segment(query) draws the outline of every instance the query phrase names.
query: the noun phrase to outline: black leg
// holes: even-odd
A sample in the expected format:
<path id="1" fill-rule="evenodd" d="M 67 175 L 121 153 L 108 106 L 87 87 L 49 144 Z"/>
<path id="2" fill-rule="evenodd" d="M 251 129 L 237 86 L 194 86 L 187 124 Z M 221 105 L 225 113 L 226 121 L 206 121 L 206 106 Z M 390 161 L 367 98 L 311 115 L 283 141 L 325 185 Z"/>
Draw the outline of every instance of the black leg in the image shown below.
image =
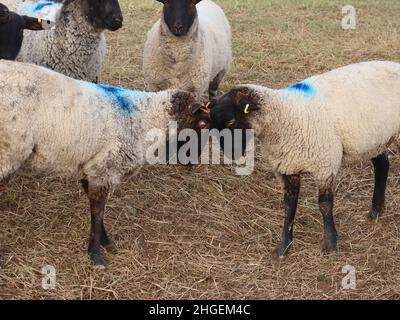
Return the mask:
<path id="1" fill-rule="evenodd" d="M 374 191 L 371 210 L 369 214 L 369 219 L 373 220 L 377 219 L 383 212 L 384 208 L 386 187 L 389 169 L 389 160 L 387 154 L 382 154 L 377 157 L 372 159 L 373 167 L 374 165 L 375 180 Z"/>
<path id="2" fill-rule="evenodd" d="M 219 86 L 225 74 L 225 72 L 220 72 L 210 84 L 209 87 L 209 97 L 210 101 L 212 104 L 216 103 L 218 92 Z"/>
<path id="3" fill-rule="evenodd" d="M 90 256 L 92 262 L 95 267 L 101 268 L 105 268 L 105 262 L 101 252 L 101 246 L 103 230 L 103 221 L 105 206 L 107 198 L 107 192 L 101 191 L 93 192 L 89 191 L 89 196 L 91 215 L 91 227 L 89 245 L 88 252 Z"/>
<path id="4" fill-rule="evenodd" d="M 277 253 L 280 258 L 286 256 L 292 244 L 293 240 L 293 231 L 295 215 L 297 208 L 299 194 L 300 188 L 300 176 L 296 175 L 290 176 L 284 176 L 282 177 L 284 185 L 284 196 L 285 216 L 285 220 L 282 235 L 281 241 L 277 249 Z"/>
<path id="5" fill-rule="evenodd" d="M 110 245 L 111 243 L 108 237 L 105 229 L 103 220 L 104 216 L 105 207 L 108 195 L 108 193 L 105 189 L 99 188 L 92 188 L 87 179 L 81 181 L 83 187 L 85 191 L 88 196 L 90 204 L 91 220 L 91 226 L 88 253 L 90 255 L 91 261 L 94 267 L 99 268 L 105 268 L 105 262 L 101 252 L 101 245 Z"/>
<path id="6" fill-rule="evenodd" d="M 115 252 L 117 251 L 113 241 L 110 239 L 105 228 L 104 223 L 102 220 L 102 225 L 101 242 L 101 246 L 107 250 L 109 252 L 117 253 Z"/>
<path id="7" fill-rule="evenodd" d="M 82 179 L 81 182 L 82 188 L 83 188 L 85 193 L 88 195 L 89 193 L 89 184 L 88 180 L 84 179 Z"/>
<path id="8" fill-rule="evenodd" d="M 103 218 L 101 221 L 101 239 L 100 241 L 102 246 L 108 250 L 111 251 L 116 251 L 116 250 L 113 243 L 108 236 L 107 232 L 105 228 Z M 88 180 L 84 179 L 80 181 L 82 182 L 81 183 L 83 188 L 86 194 L 89 195 L 89 184 Z"/>
<path id="9" fill-rule="evenodd" d="M 323 247 L 323 251 L 329 252 L 337 252 L 337 233 L 334 222 L 333 213 L 333 209 L 334 197 L 333 188 L 324 189 L 326 188 L 320 190 L 319 195 L 319 205 L 320 211 L 323 217 L 324 231 Z"/>

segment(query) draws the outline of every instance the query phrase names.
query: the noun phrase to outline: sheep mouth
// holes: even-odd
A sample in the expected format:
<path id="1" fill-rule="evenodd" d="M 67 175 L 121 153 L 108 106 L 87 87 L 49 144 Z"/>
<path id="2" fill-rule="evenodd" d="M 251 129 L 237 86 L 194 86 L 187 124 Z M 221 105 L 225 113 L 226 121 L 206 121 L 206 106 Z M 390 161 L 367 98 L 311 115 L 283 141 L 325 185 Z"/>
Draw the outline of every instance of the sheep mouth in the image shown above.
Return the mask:
<path id="1" fill-rule="evenodd" d="M 181 38 L 187 35 L 187 32 L 183 31 L 175 31 L 173 32 L 172 32 L 175 37 Z"/>
<path id="2" fill-rule="evenodd" d="M 121 21 L 114 21 L 110 23 L 105 23 L 105 28 L 110 31 L 116 31 L 122 28 L 123 26 L 123 22 Z"/>

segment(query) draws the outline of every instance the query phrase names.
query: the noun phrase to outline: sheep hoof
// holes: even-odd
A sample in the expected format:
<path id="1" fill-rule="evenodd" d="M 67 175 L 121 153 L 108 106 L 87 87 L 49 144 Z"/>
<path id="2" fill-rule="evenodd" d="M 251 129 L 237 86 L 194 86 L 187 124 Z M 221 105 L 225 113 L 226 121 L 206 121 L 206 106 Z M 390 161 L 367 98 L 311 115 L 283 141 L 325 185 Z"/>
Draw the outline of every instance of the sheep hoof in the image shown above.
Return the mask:
<path id="1" fill-rule="evenodd" d="M 337 245 L 336 241 L 325 240 L 322 246 L 322 251 L 325 253 L 330 254 L 337 253 Z"/>
<path id="2" fill-rule="evenodd" d="M 104 259 L 101 254 L 91 254 L 90 256 L 92 264 L 92 268 L 95 270 L 102 270 L 106 269 L 106 264 Z"/>
<path id="3" fill-rule="evenodd" d="M 289 250 L 291 246 L 291 243 L 288 244 L 282 243 L 276 248 L 276 254 L 278 258 L 283 259 L 287 257 Z"/>
<path id="4" fill-rule="evenodd" d="M 92 269 L 95 270 L 104 270 L 107 268 L 103 265 L 92 265 Z"/>
<path id="5" fill-rule="evenodd" d="M 378 220 L 378 219 L 381 215 L 383 213 L 376 210 L 372 209 L 369 213 L 368 215 L 368 219 L 372 221 Z"/>

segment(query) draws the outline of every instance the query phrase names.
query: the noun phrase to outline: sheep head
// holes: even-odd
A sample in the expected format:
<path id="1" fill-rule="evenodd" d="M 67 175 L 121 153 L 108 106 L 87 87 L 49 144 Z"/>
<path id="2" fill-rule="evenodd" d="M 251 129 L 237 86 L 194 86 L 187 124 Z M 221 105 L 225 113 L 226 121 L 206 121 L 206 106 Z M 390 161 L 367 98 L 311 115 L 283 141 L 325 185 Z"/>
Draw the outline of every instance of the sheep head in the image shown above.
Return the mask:
<path id="1" fill-rule="evenodd" d="M 217 100 L 217 102 L 212 106 L 210 114 L 211 124 L 212 128 L 221 131 L 227 129 L 231 131 L 233 139 L 232 148 L 232 155 L 234 159 L 237 158 L 238 152 L 235 152 L 235 146 L 240 146 L 242 149 L 242 155 L 244 155 L 247 142 L 246 130 L 251 129 L 250 120 L 252 114 L 261 109 L 259 100 L 259 96 L 252 88 L 245 86 L 241 86 L 235 88 Z M 234 130 L 241 130 L 240 141 L 237 141 L 238 139 L 237 135 L 234 135 Z M 224 149 L 224 139 L 220 139 L 220 144 Z"/>
<path id="2" fill-rule="evenodd" d="M 175 36 L 179 37 L 187 35 L 193 24 L 197 16 L 197 12 L 196 5 L 202 0 L 157 0 L 164 4 L 163 10 L 163 14 L 164 20 L 170 31 Z"/>
<path id="3" fill-rule="evenodd" d="M 119 2 L 118 0 L 84 0 L 86 7 L 87 15 L 89 20 L 94 27 L 98 29 L 106 29 L 111 31 L 115 31 L 121 28 L 123 23 L 123 17 Z"/>
<path id="4" fill-rule="evenodd" d="M 205 105 L 197 102 L 194 94 L 184 91 L 177 90 L 172 96 L 171 102 L 172 106 L 170 110 L 171 118 L 177 122 L 178 135 L 182 130 L 189 129 L 193 130 L 196 139 L 178 142 L 178 153 L 182 146 L 188 143 L 194 143 L 198 145 L 190 145 L 194 148 L 197 148 L 198 154 L 196 155 L 200 155 L 204 147 L 206 141 L 202 141 L 202 130 L 208 130 L 211 126 L 211 122 L 208 105 Z M 190 163 L 195 163 L 198 159 L 194 159 Z"/>

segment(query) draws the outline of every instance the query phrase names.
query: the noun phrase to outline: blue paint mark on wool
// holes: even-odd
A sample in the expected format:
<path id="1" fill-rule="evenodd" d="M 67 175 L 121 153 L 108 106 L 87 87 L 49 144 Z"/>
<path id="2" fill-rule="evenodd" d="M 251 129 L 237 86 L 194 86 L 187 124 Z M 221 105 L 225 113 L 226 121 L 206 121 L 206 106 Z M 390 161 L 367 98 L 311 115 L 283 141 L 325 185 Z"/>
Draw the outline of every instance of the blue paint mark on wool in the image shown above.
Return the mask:
<path id="1" fill-rule="evenodd" d="M 314 96 L 316 93 L 317 92 L 314 86 L 306 82 L 299 82 L 301 83 L 297 83 L 287 88 L 288 91 L 293 92 L 300 93 L 307 96 Z"/>
<path id="2" fill-rule="evenodd" d="M 113 106 L 120 110 L 128 113 L 132 113 L 134 108 L 133 101 L 129 100 L 127 96 L 128 91 L 122 88 L 102 84 L 98 84 L 97 87 L 101 90 L 109 97 L 114 101 Z"/>
<path id="3" fill-rule="evenodd" d="M 139 100 L 149 97 L 149 93 L 140 91 L 136 91 L 125 89 L 121 87 L 117 87 L 103 84 L 92 84 L 106 96 L 110 100 L 113 107 L 119 111 L 129 115 L 133 113 L 136 108 L 135 103 L 139 102 Z"/>
<path id="4" fill-rule="evenodd" d="M 42 10 L 45 8 L 49 8 L 49 9 L 57 7 L 60 7 L 61 5 L 60 3 L 56 3 L 52 1 L 47 0 L 45 1 L 40 1 L 36 3 L 33 3 L 29 1 L 27 2 L 22 2 L 18 7 L 17 11 L 19 14 L 31 16 L 36 16 L 42 15 Z"/>
<path id="5" fill-rule="evenodd" d="M 54 3 L 50 1 L 46 1 L 44 2 L 40 2 L 35 5 L 32 9 L 32 12 L 37 12 L 41 10 L 45 7 L 54 5 Z"/>

